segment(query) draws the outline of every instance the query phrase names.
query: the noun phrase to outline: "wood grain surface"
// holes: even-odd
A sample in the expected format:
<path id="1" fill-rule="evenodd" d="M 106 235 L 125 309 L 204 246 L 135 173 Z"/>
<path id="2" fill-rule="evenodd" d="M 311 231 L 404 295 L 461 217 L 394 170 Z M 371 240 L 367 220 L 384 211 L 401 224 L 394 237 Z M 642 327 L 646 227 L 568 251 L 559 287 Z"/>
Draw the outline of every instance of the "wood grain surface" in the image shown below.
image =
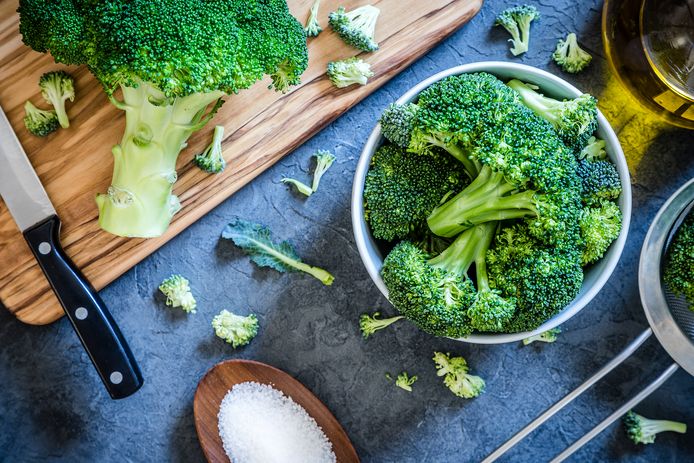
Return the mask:
<path id="1" fill-rule="evenodd" d="M 99 84 L 84 67 L 67 67 L 76 79 L 76 101 L 68 106 L 72 126 L 43 138 L 31 136 L 22 123 L 26 99 L 45 109 L 37 84 L 39 76 L 48 70 L 67 68 L 53 62 L 52 57 L 34 52 L 23 44 L 18 29 L 17 0 L 2 0 L 0 4 L 0 102 L 63 222 L 62 239 L 66 251 L 97 289 L 101 289 L 151 253 L 302 143 L 349 108 L 379 87 L 475 15 L 483 0 L 384 0 L 372 2 L 382 11 L 375 32 L 381 49 L 371 54 L 360 53 L 363 59 L 371 64 L 375 75 L 366 86 L 335 89 L 325 75 L 326 63 L 356 55 L 358 51 L 346 46 L 327 26 L 327 14 L 343 4 L 348 10 L 365 2 L 352 0 L 322 0 L 320 12 L 324 32 L 309 41 L 309 67 L 302 77 L 302 84 L 285 95 L 266 90 L 269 80 L 260 81 L 250 89 L 226 98 L 227 102 L 208 126 L 192 136 L 177 162 L 178 178 L 173 191 L 181 200 L 182 208 L 163 237 L 148 240 L 117 237 L 99 230 L 94 196 L 108 189 L 113 167 L 110 148 L 120 140 L 124 126 L 124 114 L 109 103 Z M 0 301 L 22 321 L 31 324 L 46 324 L 58 319 L 63 312 L 4 204 L 0 202 Z M 209 142 L 213 125 L 225 125 L 224 154 L 229 167 L 219 176 L 205 174 L 191 164 L 191 158 Z M 313 0 L 289 0 L 290 10 L 304 23 Z"/>
<path id="2" fill-rule="evenodd" d="M 330 441 L 338 463 L 359 463 L 359 458 L 349 438 L 340 424 L 323 403 L 309 390 L 298 381 L 283 371 L 260 362 L 245 360 L 228 360 L 218 364 L 208 371 L 199 383 L 194 397 L 194 412 L 196 429 L 203 452 L 210 463 L 230 463 L 226 454 L 218 430 L 218 417 L 221 401 L 232 386 L 244 382 L 251 381 L 270 385 L 283 393 L 305 409 L 308 414 L 316 421 Z"/>

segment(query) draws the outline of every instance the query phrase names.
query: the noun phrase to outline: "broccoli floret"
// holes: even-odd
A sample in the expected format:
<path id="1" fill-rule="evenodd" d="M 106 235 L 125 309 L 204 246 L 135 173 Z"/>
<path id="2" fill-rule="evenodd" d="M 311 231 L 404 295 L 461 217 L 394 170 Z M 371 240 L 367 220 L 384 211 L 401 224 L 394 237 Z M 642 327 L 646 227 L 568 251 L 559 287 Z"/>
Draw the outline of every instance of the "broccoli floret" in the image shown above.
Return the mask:
<path id="1" fill-rule="evenodd" d="M 60 126 L 56 112 L 52 110 L 43 110 L 34 106 L 30 101 L 26 101 L 24 108 L 25 112 L 24 123 L 28 131 L 34 135 L 41 137 L 45 136 L 57 130 Z"/>
<path id="2" fill-rule="evenodd" d="M 565 40 L 560 39 L 552 56 L 555 62 L 566 72 L 573 73 L 577 73 L 583 70 L 592 61 L 592 56 L 579 47 L 575 33 L 569 33 Z"/>
<path id="3" fill-rule="evenodd" d="M 320 4 L 320 0 L 315 0 L 310 10 L 309 18 L 307 20 L 306 25 L 304 29 L 308 37 L 313 37 L 318 36 L 319 33 L 322 32 L 322 28 L 319 23 L 318 18 L 318 12 Z"/>
<path id="4" fill-rule="evenodd" d="M 623 420 L 624 427 L 629 438 L 636 444 L 650 444 L 655 442 L 656 435 L 661 432 L 669 431 L 684 434 L 687 430 L 687 425 L 684 423 L 666 420 L 654 420 L 646 418 L 631 411 L 624 415 Z"/>
<path id="5" fill-rule="evenodd" d="M 359 321 L 359 325 L 364 339 L 366 339 L 377 331 L 385 328 L 405 317 L 401 316 L 396 316 L 385 319 L 380 319 L 380 312 L 375 312 L 371 315 L 367 314 L 361 314 Z"/>
<path id="6" fill-rule="evenodd" d="M 108 193 L 97 196 L 100 226 L 106 231 L 123 236 L 152 237 L 162 235 L 180 206 L 171 189 L 176 179 L 176 158 L 189 136 L 208 122 L 221 103 L 220 97 L 248 88 L 266 75 L 270 75 L 274 89 L 285 92 L 289 85 L 297 84 L 308 62 L 305 32 L 302 25 L 290 14 L 285 0 L 227 0 L 213 1 L 181 0 L 162 2 L 107 0 L 97 2 L 32 0 L 20 0 L 20 31 L 26 44 L 38 52 L 50 52 L 57 62 L 87 66 L 100 82 L 112 102 L 126 113 L 126 128 L 121 143 L 114 147 L 114 176 Z M 118 88 L 122 89 L 123 101 L 115 100 L 114 93 Z"/>
<path id="7" fill-rule="evenodd" d="M 524 5 L 506 9 L 496 17 L 495 25 L 500 25 L 508 31 L 512 38 L 508 40 L 513 44 L 510 50 L 514 56 L 527 52 L 528 50 L 530 35 L 530 26 L 532 21 L 540 18 L 540 13 L 534 6 L 528 5 Z"/>
<path id="8" fill-rule="evenodd" d="M 362 51 L 371 52 L 378 50 L 378 45 L 374 39 L 377 20 L 380 13 L 379 9 L 371 5 L 366 5 L 347 12 L 344 7 L 339 7 L 337 11 L 330 13 L 329 18 L 329 25 L 340 37 L 347 44 Z"/>
<path id="9" fill-rule="evenodd" d="M 74 81 L 71 75 L 64 71 L 52 71 L 42 75 L 39 80 L 39 85 L 43 98 L 54 107 L 57 117 L 61 127 L 65 128 L 69 128 L 69 119 L 65 107 L 66 100 L 74 101 L 75 96 Z"/>
<path id="10" fill-rule="evenodd" d="M 465 398 L 473 398 L 478 396 L 484 391 L 485 383 L 481 377 L 469 374 L 469 368 L 466 361 L 463 357 L 451 357 L 449 353 L 434 352 L 433 360 L 435 363 L 437 371 L 437 376 L 444 376 L 444 384 L 457 396 Z"/>
<path id="11" fill-rule="evenodd" d="M 313 174 L 312 187 L 311 187 L 313 192 L 316 192 L 319 186 L 321 180 L 326 171 L 330 168 L 336 159 L 336 157 L 330 152 L 326 150 L 319 150 L 312 156 L 316 159 L 316 163 Z"/>
<path id="12" fill-rule="evenodd" d="M 561 327 L 557 327 L 527 338 L 522 341 L 523 345 L 528 345 L 534 342 L 554 343 L 557 339 L 559 334 L 561 333 Z"/>
<path id="13" fill-rule="evenodd" d="M 174 274 L 163 281 L 159 287 L 159 290 L 167 297 L 166 302 L 167 305 L 173 307 L 179 307 L 186 312 L 191 313 L 196 313 L 196 301 L 190 289 L 189 281 L 181 275 Z"/>
<path id="14" fill-rule="evenodd" d="M 518 93 L 524 104 L 541 117 L 550 122 L 566 145 L 577 153 L 585 147 L 598 126 L 597 115 L 597 100 L 589 94 L 583 94 L 577 98 L 561 101 L 545 96 L 537 92 L 537 87 L 533 85 L 524 83 L 514 78 L 506 84 Z"/>
<path id="15" fill-rule="evenodd" d="M 329 62 L 327 66 L 327 74 L 334 86 L 338 88 L 343 88 L 355 84 L 366 85 L 369 78 L 375 74 L 371 71 L 370 64 L 356 57 L 352 57 L 344 60 Z"/>
<path id="16" fill-rule="evenodd" d="M 302 182 L 293 178 L 285 177 L 281 179 L 282 183 L 286 184 L 290 184 L 294 186 L 297 190 L 299 192 L 307 197 L 311 196 L 313 193 L 313 189 L 309 186 Z"/>
<path id="17" fill-rule="evenodd" d="M 584 244 L 584 248 L 582 256 L 582 265 L 585 266 L 598 261 L 605 253 L 611 244 L 619 235 L 621 230 L 622 216 L 621 211 L 618 205 L 611 201 L 606 200 L 602 200 L 589 207 L 584 209 L 579 219 L 581 232 Z"/>
<path id="18" fill-rule="evenodd" d="M 402 372 L 396 379 L 395 385 L 408 392 L 412 392 L 412 385 L 418 379 L 417 375 L 409 377 L 407 372 Z"/>
<path id="19" fill-rule="evenodd" d="M 405 149 L 409 146 L 414 126 L 414 118 L 418 109 L 417 104 L 409 103 L 404 105 L 392 104 L 384 110 L 380 118 L 380 126 L 384 137 L 395 145 Z"/>
<path id="20" fill-rule="evenodd" d="M 603 200 L 614 200 L 618 198 L 621 193 L 622 189 L 619 173 L 614 164 L 608 160 L 602 160 L 590 161 L 584 159 L 579 161 L 576 172 L 581 180 L 581 198 L 586 205 L 592 205 L 598 203 Z"/>
<path id="21" fill-rule="evenodd" d="M 272 268 L 282 273 L 298 271 L 304 272 L 319 280 L 326 285 L 331 285 L 334 280 L 333 276 L 326 270 L 308 265 L 301 261 L 294 248 L 288 241 L 283 241 L 278 244 L 274 243 L 269 228 L 260 224 L 254 223 L 236 217 L 223 229 L 222 238 L 231 240 L 237 246 L 249 254 L 251 260 L 259 266 Z"/>
<path id="22" fill-rule="evenodd" d="M 194 161 L 195 165 L 197 166 L 205 172 L 217 174 L 222 172 L 226 166 L 226 162 L 224 158 L 221 144 L 223 139 L 224 127 L 219 125 L 214 128 L 213 138 L 211 142 L 203 152 L 195 156 Z"/>
<path id="23" fill-rule="evenodd" d="M 392 145 L 384 145 L 376 151 L 371 161 L 371 166 L 365 180 L 364 195 L 366 218 L 374 237 L 385 240 L 402 239 L 408 237 L 411 233 L 424 227 L 426 218 L 447 193 L 461 189 L 466 183 L 465 173 L 459 167 L 454 159 L 444 153 L 436 152 L 428 156 L 421 156 Z"/>
<path id="24" fill-rule="evenodd" d="M 605 160 L 607 157 L 606 150 L 605 152 L 606 143 L 604 140 L 591 136 L 588 140 L 586 145 L 579 154 L 579 159 L 585 159 L 589 161 Z"/>
<path id="25" fill-rule="evenodd" d="M 253 338 L 257 335 L 258 329 L 258 322 L 257 318 L 253 313 L 245 317 L 230 312 L 226 310 L 222 310 L 219 314 L 214 317 L 211 324 L 215 331 L 216 336 L 222 339 L 236 348 L 249 344 Z"/>
<path id="26" fill-rule="evenodd" d="M 694 214 L 690 214 L 685 220 L 677 231 L 667 251 L 665 262 L 663 278 L 668 288 L 677 295 L 685 298 L 690 304 L 690 310 L 694 310 Z"/>

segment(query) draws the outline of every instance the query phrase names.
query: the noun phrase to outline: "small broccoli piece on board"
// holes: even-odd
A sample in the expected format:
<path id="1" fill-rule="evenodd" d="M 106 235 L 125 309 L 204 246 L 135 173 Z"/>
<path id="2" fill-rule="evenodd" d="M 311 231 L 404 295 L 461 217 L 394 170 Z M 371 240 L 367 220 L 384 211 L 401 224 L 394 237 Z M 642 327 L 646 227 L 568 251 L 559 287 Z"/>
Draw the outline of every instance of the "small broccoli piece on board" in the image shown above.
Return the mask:
<path id="1" fill-rule="evenodd" d="M 372 52 L 378 50 L 378 45 L 374 38 L 375 36 L 375 29 L 380 10 L 372 5 L 366 5 L 347 12 L 344 7 L 340 7 L 329 15 L 329 24 L 345 43 L 353 47 L 366 52 Z"/>
<path id="2" fill-rule="evenodd" d="M 217 174 L 222 172 L 226 166 L 226 162 L 224 158 L 221 144 L 223 139 L 224 127 L 219 125 L 214 128 L 213 139 L 203 152 L 195 156 L 194 160 L 194 164 L 207 173 Z"/>
<path id="3" fill-rule="evenodd" d="M 363 314 L 360 316 L 359 323 L 363 338 L 366 339 L 377 331 L 387 327 L 405 317 L 403 316 L 396 316 L 384 319 L 379 318 L 380 316 L 380 312 L 375 312 L 371 315 L 367 314 Z"/>
<path id="4" fill-rule="evenodd" d="M 681 434 L 685 434 L 688 426 L 684 423 L 667 420 L 654 420 L 646 418 L 630 410 L 624 415 L 623 420 L 624 427 L 629 438 L 636 444 L 650 444 L 654 443 L 658 433 L 663 432 L 676 432 Z"/>
<path id="5" fill-rule="evenodd" d="M 308 265 L 301 261 L 294 248 L 288 241 L 283 241 L 277 244 L 272 241 L 271 231 L 265 226 L 247 221 L 236 217 L 225 227 L 222 233 L 222 238 L 231 240 L 237 246 L 247 253 L 252 261 L 259 266 L 272 268 L 282 273 L 298 271 L 304 272 L 319 280 L 326 285 L 332 285 L 334 277 L 326 270 Z"/>
<path id="6" fill-rule="evenodd" d="M 258 322 L 257 318 L 253 313 L 245 317 L 230 312 L 226 310 L 222 310 L 219 314 L 214 317 L 211 324 L 215 331 L 216 336 L 231 344 L 233 348 L 237 348 L 249 344 L 253 338 L 257 335 L 258 329 Z"/>
<path id="7" fill-rule="evenodd" d="M 694 311 L 694 214 L 690 213 L 677 231 L 667 251 L 663 275 L 664 281 L 667 286 L 673 293 L 686 299 L 690 303 L 689 309 Z"/>
<path id="8" fill-rule="evenodd" d="M 190 288 L 189 281 L 181 275 L 174 274 L 163 281 L 159 287 L 159 290 L 167 297 L 166 302 L 167 305 L 173 307 L 179 307 L 187 313 L 195 313 L 197 305 L 196 301 L 193 296 Z"/>
<path id="9" fill-rule="evenodd" d="M 320 5 L 320 0 L 315 0 L 310 10 L 310 13 L 308 18 L 304 29 L 308 37 L 313 37 L 318 36 L 319 33 L 322 32 L 322 28 L 319 23 L 318 18 L 318 12 Z"/>
<path id="10" fill-rule="evenodd" d="M 557 327 L 527 338 L 522 341 L 523 345 L 528 345 L 534 342 L 553 343 L 558 339 L 558 335 L 562 332 L 560 327 Z"/>
<path id="11" fill-rule="evenodd" d="M 35 106 L 29 101 L 27 101 L 24 106 L 25 114 L 23 121 L 28 131 L 35 136 L 43 137 L 57 130 L 61 126 L 55 111 L 51 110 L 43 110 Z"/>
<path id="12" fill-rule="evenodd" d="M 565 40 L 559 40 L 555 51 L 552 56 L 555 62 L 566 72 L 573 73 L 577 73 L 583 70 L 592 61 L 592 56 L 581 48 L 577 42 L 576 33 L 569 33 Z"/>
<path id="13" fill-rule="evenodd" d="M 327 66 L 327 75 L 335 87 L 342 88 L 357 84 L 360 85 L 366 85 L 369 77 L 373 77 L 374 74 L 371 70 L 370 64 L 356 57 L 352 57 L 344 60 L 329 62 Z"/>
<path id="14" fill-rule="evenodd" d="M 54 107 L 57 117 L 61 127 L 65 128 L 69 128 L 69 119 L 65 107 L 66 100 L 74 101 L 75 96 L 74 81 L 71 75 L 64 71 L 52 71 L 42 75 L 39 80 L 39 85 L 43 98 Z"/>
<path id="15" fill-rule="evenodd" d="M 469 374 L 469 368 L 466 360 L 462 357 L 451 357 L 449 353 L 435 352 L 433 358 L 437 371 L 437 376 L 444 376 L 444 384 L 457 396 L 465 398 L 473 398 L 478 396 L 484 391 L 485 383 L 481 377 Z"/>
<path id="16" fill-rule="evenodd" d="M 540 18 L 540 13 L 534 6 L 528 5 L 524 5 L 507 9 L 497 16 L 495 24 L 503 27 L 508 31 L 511 36 L 509 40 L 513 45 L 510 50 L 514 56 L 527 52 L 529 47 L 530 33 L 530 26 L 532 21 Z"/>

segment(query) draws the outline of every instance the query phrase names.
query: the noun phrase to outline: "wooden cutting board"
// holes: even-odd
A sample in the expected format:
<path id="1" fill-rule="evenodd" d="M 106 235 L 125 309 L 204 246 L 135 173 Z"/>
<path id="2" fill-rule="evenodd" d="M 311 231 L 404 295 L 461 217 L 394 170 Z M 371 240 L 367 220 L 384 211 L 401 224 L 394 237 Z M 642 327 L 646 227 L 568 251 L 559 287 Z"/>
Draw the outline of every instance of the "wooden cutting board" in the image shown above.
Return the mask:
<path id="1" fill-rule="evenodd" d="M 319 19 L 325 30 L 316 38 L 309 39 L 309 67 L 302 77 L 302 85 L 283 95 L 267 89 L 268 81 L 259 82 L 252 88 L 230 97 L 209 126 L 192 136 L 187 147 L 180 155 L 177 166 L 179 176 L 173 192 L 180 197 L 182 208 L 163 237 L 148 240 L 117 237 L 99 230 L 94 196 L 108 188 L 113 168 L 110 148 L 120 141 L 124 125 L 124 114 L 109 103 L 99 84 L 84 66 L 67 68 L 76 79 L 76 101 L 68 106 L 72 126 L 43 138 L 32 137 L 23 126 L 23 105 L 27 99 L 45 108 L 36 83 L 43 72 L 66 67 L 23 45 L 18 29 L 17 0 L 0 1 L 0 102 L 63 222 L 62 239 L 66 251 L 97 289 L 101 289 L 158 248 L 395 75 L 475 15 L 484 0 L 382 0 L 372 2 L 382 11 L 375 32 L 381 49 L 374 53 L 360 55 L 371 64 L 375 75 L 365 87 L 334 88 L 325 75 L 326 63 L 360 53 L 346 45 L 327 27 L 327 14 L 341 5 L 349 10 L 367 2 L 352 0 L 322 0 Z M 62 316 L 63 312 L 3 202 L 0 201 L 0 301 L 23 322 L 37 325 L 50 323 Z M 213 125 L 225 125 L 224 154 L 229 167 L 219 176 L 205 174 L 191 164 L 191 158 L 209 142 Z M 313 0 L 288 0 L 292 13 L 304 23 Z"/>

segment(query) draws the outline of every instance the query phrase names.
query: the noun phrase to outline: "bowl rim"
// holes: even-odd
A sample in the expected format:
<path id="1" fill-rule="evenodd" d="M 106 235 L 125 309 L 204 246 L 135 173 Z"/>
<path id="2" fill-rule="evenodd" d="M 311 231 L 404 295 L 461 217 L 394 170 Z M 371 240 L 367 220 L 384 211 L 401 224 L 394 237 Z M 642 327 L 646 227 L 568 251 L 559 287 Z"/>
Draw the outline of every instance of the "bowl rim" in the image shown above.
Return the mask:
<path id="1" fill-rule="evenodd" d="M 626 242 L 631 219 L 632 205 L 632 198 L 630 174 L 624 154 L 616 134 L 602 112 L 598 111 L 598 130 L 602 131 L 610 159 L 616 164 L 622 186 L 622 193 L 619 199 L 619 205 L 622 212 L 622 229 L 618 238 L 614 241 L 601 261 L 602 268 L 592 285 L 582 294 L 578 296 L 558 313 L 534 330 L 515 333 L 473 334 L 464 338 L 451 338 L 464 342 L 476 344 L 497 344 L 515 342 L 559 326 L 582 310 L 602 289 L 617 266 Z M 370 277 L 382 294 L 388 299 L 388 291 L 380 275 L 380 264 L 371 259 L 367 247 L 367 237 L 373 241 L 370 230 L 364 219 L 363 190 L 365 178 L 368 171 L 371 159 L 382 138 L 380 123 L 377 123 L 368 138 L 360 155 L 354 176 L 351 203 L 351 212 L 354 237 L 362 261 Z M 403 94 L 395 103 L 402 104 L 412 101 L 422 91 L 434 83 L 449 76 L 475 72 L 487 72 L 494 75 L 501 71 L 516 74 L 519 79 L 530 77 L 535 81 L 540 80 L 553 84 L 568 96 L 575 98 L 583 93 L 567 81 L 546 71 L 529 65 L 500 61 L 483 61 L 460 65 L 441 71 L 421 81 Z"/>

